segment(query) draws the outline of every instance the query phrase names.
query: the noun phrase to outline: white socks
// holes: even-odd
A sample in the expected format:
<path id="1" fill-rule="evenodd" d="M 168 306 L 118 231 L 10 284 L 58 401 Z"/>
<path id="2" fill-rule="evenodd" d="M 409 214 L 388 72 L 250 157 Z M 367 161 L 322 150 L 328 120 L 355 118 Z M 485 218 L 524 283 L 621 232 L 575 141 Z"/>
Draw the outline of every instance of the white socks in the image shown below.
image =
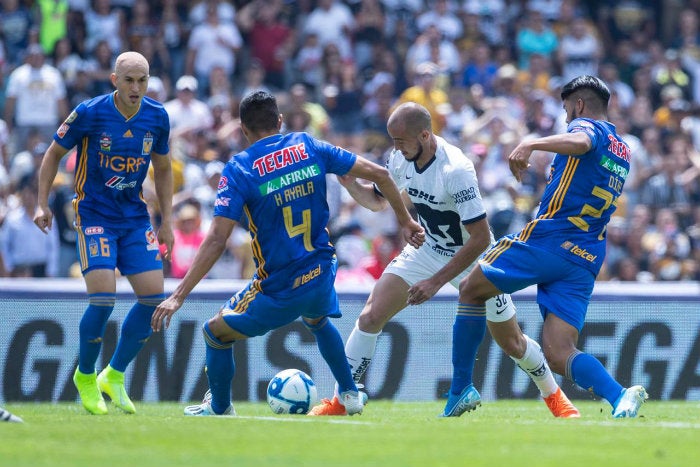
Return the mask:
<path id="1" fill-rule="evenodd" d="M 529 375 L 540 391 L 543 398 L 548 396 L 556 392 L 558 385 L 555 380 L 553 374 L 546 361 L 543 353 L 538 343 L 530 338 L 526 335 L 524 335 L 527 342 L 527 348 L 522 358 L 518 359 L 511 357 L 518 366 Z"/>
<path id="2" fill-rule="evenodd" d="M 359 381 L 366 371 L 374 355 L 376 346 L 377 339 L 381 332 L 377 333 L 368 333 L 361 330 L 360 331 L 357 320 L 353 329 L 347 340 L 345 347 L 345 351 L 346 357 L 351 368 L 351 373 L 356 384 Z M 336 383 L 335 393 L 338 395 L 338 389 Z"/>

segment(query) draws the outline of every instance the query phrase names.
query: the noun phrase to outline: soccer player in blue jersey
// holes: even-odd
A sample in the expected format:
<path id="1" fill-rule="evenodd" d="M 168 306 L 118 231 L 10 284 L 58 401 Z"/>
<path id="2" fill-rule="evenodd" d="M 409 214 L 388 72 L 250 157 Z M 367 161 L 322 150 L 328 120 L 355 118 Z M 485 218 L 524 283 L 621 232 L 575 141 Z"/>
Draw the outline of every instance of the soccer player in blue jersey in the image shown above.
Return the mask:
<path id="1" fill-rule="evenodd" d="M 235 415 L 231 399 L 231 382 L 234 375 L 233 342 L 260 335 L 300 318 L 316 338 L 319 349 L 339 385 L 340 400 L 349 416 L 363 411 L 365 394 L 358 391 L 353 380 L 338 330 L 328 318 L 341 316 L 334 286 L 336 258 L 326 227 L 330 215 L 326 197 L 326 174 L 351 175 L 372 181 L 381 189 L 397 216 L 404 240 L 416 247 L 423 243 L 424 231 L 410 216 L 395 185 L 386 169 L 343 149 L 314 138 L 305 132 L 280 133 L 282 118 L 273 95 L 262 90 L 245 96 L 240 105 L 241 128 L 250 145 L 247 149 L 233 156 L 224 169 L 220 180 L 212 224 L 188 272 L 172 294 L 156 308 L 151 322 L 154 332 L 168 327 L 171 317 L 224 251 L 227 239 L 238 222 L 244 220 L 250 232 L 256 271 L 248 285 L 233 296 L 203 327 L 206 350 L 206 365 L 209 387 L 202 404 L 185 408 L 186 416 Z"/>
<path id="2" fill-rule="evenodd" d="M 486 300 L 501 293 L 511 293 L 537 283 L 537 299 L 544 322 L 542 336 L 544 352 L 552 370 L 572 380 L 578 385 L 605 399 L 611 404 L 613 418 L 635 417 L 648 395 L 642 386 L 623 387 L 615 381 L 595 357 L 576 348 L 596 278 L 604 259 L 606 244 L 606 227 L 614 211 L 630 167 L 630 149 L 606 119 L 610 90 L 598 77 L 585 75 L 573 79 L 562 88 L 561 95 L 568 125 L 566 133 L 521 142 L 509 156 L 510 170 L 519 181 L 533 151 L 547 151 L 556 153 L 538 213 L 519 233 L 505 236 L 483 254 L 478 264 L 460 284 L 459 301 L 466 310 L 483 311 Z M 512 357 L 522 356 L 527 348 L 515 316 L 502 323 L 488 323 L 490 332 L 502 348 Z"/>
<path id="3" fill-rule="evenodd" d="M 171 222 L 173 183 L 169 150 L 169 117 L 161 104 L 145 96 L 149 77 L 149 63 L 140 53 L 126 52 L 117 57 L 111 79 L 116 91 L 83 102 L 77 106 L 58 129 L 51 144 L 44 155 L 39 173 L 38 204 L 34 219 L 35 224 L 45 233 L 51 227 L 53 216 L 48 203 L 49 193 L 61 160 L 70 149 L 77 145 L 77 157 L 75 173 L 74 226 L 78 234 L 77 249 L 82 272 L 90 301 L 80 323 L 79 360 L 73 378 L 84 407 L 92 414 L 104 414 L 108 412 L 102 393 L 106 393 L 116 406 L 128 413 L 135 413 L 135 408 L 124 387 L 124 372 L 151 334 L 150 320 L 155 307 L 164 297 L 164 285 L 159 243 L 166 245 L 166 257 L 172 249 L 173 237 Z M 125 318 L 116 350 L 109 364 L 98 376 L 95 367 L 107 322 L 115 304 L 116 294 L 116 267 L 129 281 L 138 299 Z M 161 216 L 161 225 L 156 233 L 141 189 L 150 164 L 153 164 L 155 188 Z"/>

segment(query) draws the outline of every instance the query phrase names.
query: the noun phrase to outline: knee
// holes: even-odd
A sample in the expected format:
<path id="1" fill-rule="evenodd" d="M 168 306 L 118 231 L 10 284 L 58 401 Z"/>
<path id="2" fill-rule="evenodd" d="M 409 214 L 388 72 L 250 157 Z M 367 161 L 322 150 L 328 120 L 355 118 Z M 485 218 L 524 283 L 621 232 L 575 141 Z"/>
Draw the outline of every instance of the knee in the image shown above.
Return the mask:
<path id="1" fill-rule="evenodd" d="M 546 360 L 548 364 L 553 372 L 561 375 L 565 374 L 566 363 L 569 353 L 563 349 L 550 345 L 543 345 L 543 351 Z"/>
<path id="2" fill-rule="evenodd" d="M 386 323 L 386 319 L 379 313 L 375 312 L 374 308 L 365 308 L 361 313 L 358 319 L 358 326 L 360 330 L 369 333 L 377 333 L 381 331 Z"/>
<path id="3" fill-rule="evenodd" d="M 527 349 L 527 342 L 521 332 L 510 332 L 504 333 L 494 332 L 492 323 L 488 323 L 493 337 L 499 346 L 508 356 L 519 359 L 523 357 Z"/>

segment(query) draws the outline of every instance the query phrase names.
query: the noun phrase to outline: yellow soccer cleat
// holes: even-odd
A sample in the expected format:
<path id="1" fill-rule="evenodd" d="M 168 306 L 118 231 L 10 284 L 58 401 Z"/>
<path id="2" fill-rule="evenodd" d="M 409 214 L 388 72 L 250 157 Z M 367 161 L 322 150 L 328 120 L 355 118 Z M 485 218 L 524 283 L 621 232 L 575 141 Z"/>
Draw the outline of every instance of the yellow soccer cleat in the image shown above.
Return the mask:
<path id="1" fill-rule="evenodd" d="M 82 404 L 89 413 L 96 415 L 104 415 L 108 413 L 108 410 L 102 394 L 98 388 L 96 378 L 96 373 L 88 374 L 81 373 L 77 367 L 73 377 L 73 381 L 79 393 Z"/>
<path id="2" fill-rule="evenodd" d="M 109 364 L 97 377 L 97 383 L 99 390 L 108 395 L 113 404 L 125 412 L 131 414 L 136 413 L 136 409 L 133 403 L 130 399 L 126 391 L 124 384 L 124 373 L 113 369 Z"/>

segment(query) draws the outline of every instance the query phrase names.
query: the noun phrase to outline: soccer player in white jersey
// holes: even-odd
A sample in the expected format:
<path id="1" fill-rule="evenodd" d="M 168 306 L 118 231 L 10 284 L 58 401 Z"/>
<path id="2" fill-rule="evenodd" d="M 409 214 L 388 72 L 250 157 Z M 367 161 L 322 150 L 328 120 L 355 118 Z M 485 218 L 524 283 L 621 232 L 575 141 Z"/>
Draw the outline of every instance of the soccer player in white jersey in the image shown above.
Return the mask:
<path id="1" fill-rule="evenodd" d="M 346 343 L 345 350 L 355 381 L 359 382 L 373 358 L 377 339 L 383 328 L 392 317 L 408 305 L 417 305 L 426 301 L 448 282 L 457 288 L 460 281 L 473 267 L 477 259 L 494 240 L 486 217 L 473 164 L 460 150 L 432 132 L 430 113 L 420 104 L 409 102 L 398 107 L 389 117 L 387 129 L 395 147 L 388 160 L 388 169 L 397 185 L 413 203 L 426 235 L 424 244 L 418 248 L 408 245 L 387 267 L 375 285 Z M 485 334 L 487 320 L 499 322 L 515 318 L 515 309 L 509 295 L 502 294 L 487 301 L 485 311 L 458 307 L 453 327 L 453 344 L 452 351 L 453 377 L 446 406 L 441 416 L 454 417 L 476 408 L 482 400 L 472 381 L 473 366 L 478 348 Z M 558 387 L 537 343 L 526 336 L 528 344 L 526 352 L 514 360 L 533 379 L 555 417 L 576 417 L 580 414 Z M 384 209 L 386 202 L 376 188 L 346 176 L 338 178 L 358 203 L 372 210 Z M 336 394 L 332 399 L 324 399 L 308 415 L 345 415 L 345 411 Z"/>

